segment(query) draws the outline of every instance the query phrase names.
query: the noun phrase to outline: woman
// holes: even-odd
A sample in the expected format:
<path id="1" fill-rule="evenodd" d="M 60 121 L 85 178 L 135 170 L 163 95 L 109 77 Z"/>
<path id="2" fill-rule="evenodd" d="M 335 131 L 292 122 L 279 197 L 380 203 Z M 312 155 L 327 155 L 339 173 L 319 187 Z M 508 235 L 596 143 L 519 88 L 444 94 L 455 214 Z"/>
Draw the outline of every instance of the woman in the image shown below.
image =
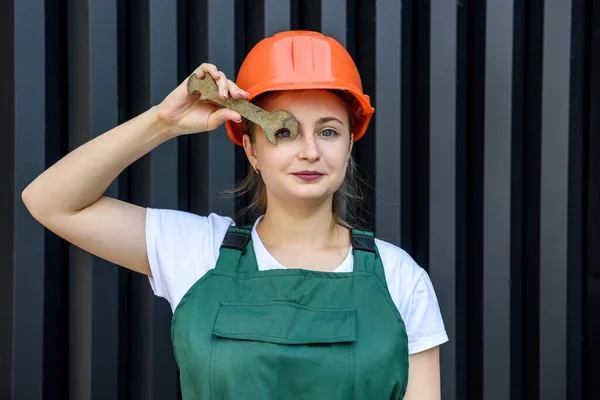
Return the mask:
<path id="1" fill-rule="evenodd" d="M 297 138 L 284 131 L 277 134 L 277 144 L 270 144 L 260 127 L 243 120 L 237 112 L 198 100 L 187 92 L 187 79 L 160 104 L 76 149 L 42 174 L 23 191 L 23 200 L 34 217 L 49 229 L 80 248 L 116 264 L 148 276 L 155 294 L 168 300 L 173 310 L 172 339 L 181 377 L 183 398 L 374 399 L 384 398 L 431 399 L 440 398 L 439 345 L 448 341 L 429 276 L 404 252 L 394 245 L 373 238 L 370 233 L 351 229 L 340 217 L 340 208 L 352 187 L 352 145 L 364 134 L 374 111 L 362 89 L 360 78 L 351 57 L 339 43 L 316 32 L 283 32 L 260 42 L 246 57 L 235 84 L 212 64 L 202 64 L 194 73 L 203 80 L 208 73 L 217 83 L 222 97 L 245 98 L 268 110 L 286 109 L 300 122 Z M 230 217 L 211 214 L 206 217 L 170 210 L 146 209 L 101 195 L 122 170 L 157 146 L 180 135 L 213 130 L 225 122 L 230 140 L 244 148 L 252 168 L 242 188 L 257 187 L 253 205 L 263 215 L 249 228 L 235 228 Z"/>

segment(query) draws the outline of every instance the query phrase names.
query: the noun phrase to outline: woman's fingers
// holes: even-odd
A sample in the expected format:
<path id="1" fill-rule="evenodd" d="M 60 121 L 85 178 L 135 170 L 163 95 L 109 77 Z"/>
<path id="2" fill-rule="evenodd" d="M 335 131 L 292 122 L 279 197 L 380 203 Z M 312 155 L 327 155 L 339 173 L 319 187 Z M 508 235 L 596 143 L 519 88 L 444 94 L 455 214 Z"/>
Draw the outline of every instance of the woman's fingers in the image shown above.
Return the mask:
<path id="1" fill-rule="evenodd" d="M 220 77 L 217 81 L 219 92 L 220 97 L 224 99 L 228 99 L 228 94 L 229 89 L 228 84 L 228 80 L 224 72 L 220 71 L 217 72 L 220 74 Z"/>
<path id="2" fill-rule="evenodd" d="M 229 94 L 236 99 L 249 97 L 249 93 L 239 88 L 233 81 L 229 80 L 224 72 L 219 70 L 215 65 L 208 63 L 204 63 L 199 66 L 195 72 L 200 79 L 204 79 L 204 78 L 208 72 L 216 81 L 218 88 L 219 96 L 224 99 L 227 99 Z"/>
<path id="3" fill-rule="evenodd" d="M 233 121 L 237 123 L 241 123 L 242 118 L 240 114 L 232 110 L 225 108 L 221 108 L 209 114 L 207 121 L 207 129 L 211 130 L 215 129 L 226 121 Z"/>
<path id="4" fill-rule="evenodd" d="M 233 98 L 247 98 L 249 95 L 249 93 L 239 88 L 235 83 L 230 80 L 229 81 L 229 87 L 228 89 L 230 93 L 231 93 Z"/>
<path id="5" fill-rule="evenodd" d="M 206 73 L 210 73 L 210 74 L 215 80 L 219 80 L 221 76 L 219 73 L 218 69 L 215 65 L 208 63 L 202 63 L 194 72 L 200 79 L 204 79 L 206 75 Z"/>

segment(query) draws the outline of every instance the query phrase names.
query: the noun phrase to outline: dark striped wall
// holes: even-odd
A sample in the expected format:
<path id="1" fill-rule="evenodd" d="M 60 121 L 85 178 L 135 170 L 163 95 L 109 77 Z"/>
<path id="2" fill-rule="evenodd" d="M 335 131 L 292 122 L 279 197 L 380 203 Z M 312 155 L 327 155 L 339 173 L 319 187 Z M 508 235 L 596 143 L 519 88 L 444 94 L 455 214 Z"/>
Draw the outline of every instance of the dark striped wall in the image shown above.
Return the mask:
<path id="1" fill-rule="evenodd" d="M 356 157 L 369 184 L 364 210 L 368 229 L 409 251 L 432 276 L 451 342 L 442 349 L 443 399 L 600 399 L 600 177 L 600 3 L 593 0 L 410 0 L 247 0 L 121 0 L 17 0 L 0 2 L 0 63 L 1 115 L 4 127 L 0 161 L 0 399 L 178 399 L 178 377 L 170 340 L 170 310 L 166 301 L 153 297 L 146 278 L 112 266 L 64 243 L 33 220 L 20 201 L 21 190 L 42 171 L 73 148 L 158 103 L 203 61 L 213 62 L 232 78 L 249 48 L 266 35 L 291 28 L 319 30 L 340 40 L 355 58 L 377 112 L 369 132 L 356 146 Z M 147 206 L 177 208 L 203 214 L 213 212 L 232 214 L 246 202 L 222 199 L 218 190 L 230 187 L 247 172 L 243 152 L 231 145 L 222 127 L 215 132 L 171 141 L 130 167 L 110 188 L 107 194 Z"/>

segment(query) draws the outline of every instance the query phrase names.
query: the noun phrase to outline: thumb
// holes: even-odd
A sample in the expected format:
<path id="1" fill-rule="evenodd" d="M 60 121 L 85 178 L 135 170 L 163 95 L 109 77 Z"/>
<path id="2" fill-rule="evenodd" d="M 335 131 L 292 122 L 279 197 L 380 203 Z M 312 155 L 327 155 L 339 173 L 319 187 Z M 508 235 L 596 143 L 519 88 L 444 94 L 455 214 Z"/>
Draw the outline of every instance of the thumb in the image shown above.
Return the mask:
<path id="1" fill-rule="evenodd" d="M 215 129 L 226 121 L 230 120 L 236 122 L 241 122 L 241 118 L 242 118 L 240 114 L 234 111 L 227 108 L 221 108 L 209 114 L 207 124 L 210 130 Z"/>

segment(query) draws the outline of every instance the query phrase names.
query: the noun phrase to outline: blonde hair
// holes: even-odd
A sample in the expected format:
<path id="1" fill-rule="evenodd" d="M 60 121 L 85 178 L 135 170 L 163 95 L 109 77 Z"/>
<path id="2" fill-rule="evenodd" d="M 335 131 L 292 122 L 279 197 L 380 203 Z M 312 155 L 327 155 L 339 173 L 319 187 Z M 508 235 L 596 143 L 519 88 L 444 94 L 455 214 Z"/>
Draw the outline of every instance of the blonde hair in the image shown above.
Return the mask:
<path id="1" fill-rule="evenodd" d="M 356 164 L 352 156 L 350 156 L 348 162 L 344 179 L 340 187 L 333 195 L 332 207 L 333 221 L 336 223 L 351 229 L 357 224 L 362 223 L 362 219 L 358 216 L 358 209 L 363 199 L 360 181 Z M 262 215 L 266 212 L 267 206 L 267 197 L 266 186 L 260 174 L 256 172 L 249 162 L 248 167 L 248 172 L 245 178 L 239 182 L 235 189 L 227 192 L 231 195 L 236 196 L 244 195 L 248 193 L 252 193 L 251 202 L 239 212 L 238 219 L 248 214 Z M 256 125 L 248 120 L 244 119 L 242 126 L 242 133 L 248 134 L 251 144 L 255 142 Z M 264 95 L 254 101 L 256 103 L 261 102 L 274 93 L 272 92 Z M 353 119 L 352 115 L 348 109 L 349 126 L 352 127 Z M 344 104 L 347 104 L 343 95 L 334 91 L 330 91 L 339 96 L 344 100 Z M 281 94 L 283 91 L 275 92 Z"/>

